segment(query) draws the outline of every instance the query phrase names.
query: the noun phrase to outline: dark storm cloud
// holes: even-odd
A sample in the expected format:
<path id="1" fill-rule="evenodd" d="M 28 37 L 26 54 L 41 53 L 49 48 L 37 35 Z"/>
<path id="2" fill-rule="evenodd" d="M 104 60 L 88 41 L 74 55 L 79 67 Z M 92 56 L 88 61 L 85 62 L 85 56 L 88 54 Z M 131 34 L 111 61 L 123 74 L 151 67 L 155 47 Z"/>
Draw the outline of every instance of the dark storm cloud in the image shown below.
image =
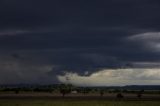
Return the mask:
<path id="1" fill-rule="evenodd" d="M 46 1 L 38 0 L 40 1 L 22 0 L 17 0 L 13 1 L 5 0 L 1 0 L 1 21 L 2 19 L 1 26 L 4 27 L 16 27 L 21 28 L 30 27 L 51 26 L 55 26 L 66 25 L 66 27 L 74 25 L 77 27 L 90 26 L 105 26 L 103 27 L 110 26 L 108 27 L 115 26 L 137 26 L 138 25 L 142 27 L 148 27 L 152 25 L 153 23 L 152 27 L 155 27 L 159 24 L 156 24 L 159 18 L 158 9 L 159 11 L 159 1 L 155 0 L 140 0 L 142 1 L 135 0 L 131 0 L 129 1 L 125 0 L 119 1 L 115 0 L 111 0 L 107 1 L 103 0 L 97 1 L 98 0 L 87 1 L 83 0 L 79 1 L 68 0 L 70 1 L 58 0 L 51 1 L 47 0 Z"/>
<path id="2" fill-rule="evenodd" d="M 151 38 L 147 38 L 139 40 L 138 39 L 143 37 L 143 33 L 155 32 L 149 35 L 156 35 L 160 30 L 159 18 L 160 2 L 157 0 L 87 0 L 81 0 L 77 1 L 73 0 L 42 0 L 16 0 L 12 1 L 8 0 L 0 0 L 0 49 L 1 53 L 0 57 L 2 58 L 1 65 L 4 60 L 7 64 L 3 67 L 5 71 L 9 64 L 16 64 L 14 67 L 9 65 L 10 68 L 15 68 L 17 73 L 22 70 L 22 73 L 17 75 L 21 77 L 28 71 L 39 70 L 39 67 L 49 71 L 40 72 L 39 76 L 43 77 L 43 73 L 47 81 L 54 80 L 56 75 L 64 72 L 65 71 L 74 71 L 83 74 L 87 71 L 91 73 L 100 69 L 110 68 L 131 67 L 144 67 L 151 62 L 151 67 L 159 63 L 160 58 L 159 51 L 154 49 L 159 49 L 158 47 L 153 49 L 153 45 L 158 46 L 155 39 L 150 43 Z M 36 72 L 28 74 L 28 76 L 36 75 Z M 133 36 L 138 36 L 134 40 L 129 38 Z M 151 46 L 149 49 L 145 47 L 146 44 Z M 54 78 L 48 77 L 46 76 L 53 76 Z"/>

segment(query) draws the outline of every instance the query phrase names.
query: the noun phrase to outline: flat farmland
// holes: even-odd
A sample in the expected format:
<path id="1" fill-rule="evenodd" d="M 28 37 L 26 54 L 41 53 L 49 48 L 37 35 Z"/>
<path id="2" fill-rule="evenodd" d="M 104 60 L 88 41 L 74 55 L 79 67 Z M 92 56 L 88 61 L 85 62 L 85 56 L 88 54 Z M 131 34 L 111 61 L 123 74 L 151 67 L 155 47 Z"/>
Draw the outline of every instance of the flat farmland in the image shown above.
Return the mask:
<path id="1" fill-rule="evenodd" d="M 106 100 L 102 99 L 104 100 L 96 99 L 98 100 L 94 99 L 90 100 L 86 99 L 85 100 L 83 99 L 77 100 L 79 99 L 67 99 L 63 98 L 59 99 L 47 99 L 49 98 L 41 99 L 37 99 L 33 98 L 35 99 L 28 98 L 22 99 L 18 99 L 14 98 L 16 99 L 0 99 L 0 106 L 160 106 L 160 101 L 142 101 L 144 100 L 139 101 L 135 101 L 113 100 Z"/>
<path id="2" fill-rule="evenodd" d="M 107 93 L 102 96 L 99 95 L 101 94 L 95 93 L 85 94 L 81 93 L 75 94 L 68 94 L 63 97 L 62 96 L 60 93 L 21 93 L 17 94 L 13 93 L 1 93 L 0 95 L 0 99 L 32 99 L 30 98 L 37 99 L 47 99 L 60 100 L 66 98 L 64 99 L 81 100 L 87 100 L 85 99 L 90 100 L 118 100 L 135 101 L 141 101 L 139 100 L 148 101 L 146 100 L 151 101 L 160 101 L 160 95 L 158 94 L 142 94 L 142 97 L 140 98 L 137 97 L 137 94 L 125 94 L 123 93 L 124 98 L 119 99 L 115 96 L 118 94 L 114 93 Z"/>

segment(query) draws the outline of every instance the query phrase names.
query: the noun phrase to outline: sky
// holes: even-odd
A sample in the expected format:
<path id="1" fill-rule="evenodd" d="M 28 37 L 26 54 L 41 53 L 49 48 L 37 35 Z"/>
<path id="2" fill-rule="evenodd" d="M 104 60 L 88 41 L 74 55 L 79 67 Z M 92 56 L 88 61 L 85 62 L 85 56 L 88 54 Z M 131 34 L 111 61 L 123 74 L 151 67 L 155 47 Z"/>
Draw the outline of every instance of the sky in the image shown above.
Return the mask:
<path id="1" fill-rule="evenodd" d="M 101 86 L 124 85 L 155 85 L 160 84 L 160 16 L 159 12 L 160 8 L 160 0 L 0 0 L 0 84 L 42 84 L 65 83 L 70 83 L 79 86 Z"/>

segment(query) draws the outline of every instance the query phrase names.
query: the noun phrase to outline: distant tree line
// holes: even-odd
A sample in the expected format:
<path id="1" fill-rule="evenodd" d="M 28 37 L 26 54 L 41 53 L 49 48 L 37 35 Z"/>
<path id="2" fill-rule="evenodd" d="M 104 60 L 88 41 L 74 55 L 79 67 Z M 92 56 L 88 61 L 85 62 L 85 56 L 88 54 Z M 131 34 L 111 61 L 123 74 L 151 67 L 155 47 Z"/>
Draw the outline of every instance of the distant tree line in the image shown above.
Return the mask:
<path id="1" fill-rule="evenodd" d="M 76 91 L 76 93 L 80 93 L 86 95 L 90 93 L 99 93 L 100 96 L 104 96 L 105 93 L 116 93 L 118 98 L 118 94 L 120 98 L 120 95 L 123 96 L 122 94 L 125 93 L 137 94 L 138 97 L 141 97 L 143 93 L 144 94 L 160 94 L 160 90 L 150 90 L 138 89 L 140 90 L 134 89 L 136 90 L 132 89 L 123 89 L 119 87 L 111 87 L 113 88 L 109 87 L 78 87 L 74 86 L 71 84 L 59 84 L 55 85 L 51 85 L 37 86 L 31 86 L 15 87 L 17 86 L 11 87 L 5 87 L 7 86 L 0 87 L 0 92 L 6 93 L 9 92 L 15 92 L 13 93 L 18 94 L 24 92 L 37 92 L 54 93 L 60 93 L 63 97 L 68 94 L 73 93 L 71 92 Z"/>

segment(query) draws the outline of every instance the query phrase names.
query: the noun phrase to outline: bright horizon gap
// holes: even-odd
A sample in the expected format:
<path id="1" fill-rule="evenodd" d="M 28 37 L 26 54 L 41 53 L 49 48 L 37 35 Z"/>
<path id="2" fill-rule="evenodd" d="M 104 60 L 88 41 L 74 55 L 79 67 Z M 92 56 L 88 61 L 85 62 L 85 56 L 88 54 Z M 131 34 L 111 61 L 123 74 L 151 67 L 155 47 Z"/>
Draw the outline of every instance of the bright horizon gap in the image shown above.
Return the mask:
<path id="1" fill-rule="evenodd" d="M 159 85 L 160 83 L 160 69 L 158 68 L 149 68 L 145 69 L 139 68 L 130 68 L 126 69 L 104 69 L 93 73 L 89 75 L 79 75 L 78 73 L 72 72 L 66 72 L 65 75 L 58 75 L 57 77 L 60 82 L 65 83 L 69 83 L 78 86 L 117 86 L 134 85 Z"/>

